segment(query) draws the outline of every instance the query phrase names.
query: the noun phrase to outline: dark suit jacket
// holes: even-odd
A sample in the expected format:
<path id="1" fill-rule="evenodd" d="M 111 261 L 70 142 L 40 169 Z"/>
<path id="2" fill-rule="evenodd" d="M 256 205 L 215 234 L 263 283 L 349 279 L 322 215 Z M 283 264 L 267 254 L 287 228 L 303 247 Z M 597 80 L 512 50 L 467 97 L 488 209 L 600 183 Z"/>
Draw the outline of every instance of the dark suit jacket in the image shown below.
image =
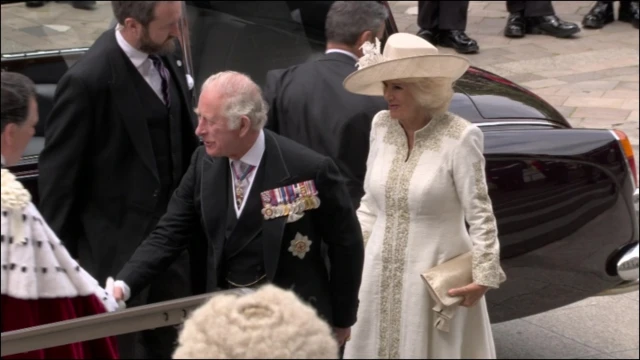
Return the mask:
<path id="1" fill-rule="evenodd" d="M 153 216 L 160 184 L 147 123 L 145 108 L 130 78 L 135 69 L 126 55 L 117 44 L 114 29 L 109 29 L 99 37 L 88 51 L 59 81 L 54 99 L 54 105 L 47 122 L 45 132 L 46 144 L 39 160 L 39 188 L 41 199 L 39 206 L 43 215 L 74 257 L 78 258 L 83 267 L 101 282 L 118 272 L 158 221 Z M 178 66 L 176 56 L 166 56 L 168 70 L 180 89 L 183 105 L 182 125 L 184 165 L 185 172 L 191 155 L 199 143 L 195 134 L 195 121 L 184 69 Z M 177 291 L 164 297 L 189 295 L 182 290 L 184 286 L 176 282 L 171 288 Z M 184 257 L 184 278 L 188 278 L 187 253 Z"/>
<path id="2" fill-rule="evenodd" d="M 330 53 L 317 60 L 294 66 L 284 70 L 276 70 L 268 73 L 264 92 L 270 107 L 269 118 L 267 128 L 279 134 L 291 139 L 333 159 L 344 176 L 353 205 L 357 209 L 364 192 L 363 186 L 366 169 L 366 161 L 369 149 L 369 137 L 373 118 L 376 113 L 387 108 L 386 102 L 380 97 L 373 97 L 353 94 L 343 88 L 343 80 L 356 69 L 354 59 L 343 53 Z"/>
<path id="3" fill-rule="evenodd" d="M 283 288 L 290 288 L 311 305 L 333 326 L 348 327 L 355 323 L 358 305 L 358 295 L 364 258 L 363 240 L 360 227 L 337 168 L 331 159 L 320 155 L 292 141 L 265 130 L 265 151 L 261 165 L 265 170 L 261 183 L 254 182 L 249 197 L 260 197 L 260 192 L 314 179 L 321 203 L 318 209 L 310 210 L 298 221 L 286 224 L 286 216 L 262 221 L 262 237 L 265 270 L 269 281 Z M 228 183 L 225 178 L 229 165 L 228 158 L 210 158 L 201 146 L 193 155 L 190 167 L 171 201 L 167 212 L 151 235 L 144 241 L 116 278 L 130 286 L 133 295 L 151 281 L 184 249 L 189 248 L 191 261 L 195 264 L 192 273 L 194 283 L 193 288 L 208 292 L 217 290 L 220 285 L 218 281 L 225 239 L 228 188 L 219 185 Z M 308 237 L 312 242 L 310 250 L 302 260 L 288 250 L 297 233 Z M 331 270 L 328 274 L 320 249 L 323 242 L 328 248 Z M 248 199 L 241 216 L 248 212 L 260 212 L 262 205 L 248 209 Z M 206 239 L 199 238 L 200 230 L 206 232 Z"/>

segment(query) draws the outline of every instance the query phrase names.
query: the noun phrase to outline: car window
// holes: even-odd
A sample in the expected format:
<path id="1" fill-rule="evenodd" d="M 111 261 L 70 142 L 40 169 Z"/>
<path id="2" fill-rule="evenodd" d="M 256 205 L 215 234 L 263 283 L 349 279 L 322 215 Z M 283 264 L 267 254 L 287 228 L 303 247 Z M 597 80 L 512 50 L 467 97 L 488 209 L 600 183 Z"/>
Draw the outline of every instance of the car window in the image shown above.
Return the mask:
<path id="1" fill-rule="evenodd" d="M 187 1 L 187 16 L 189 25 L 191 58 L 194 69 L 197 90 L 207 77 L 214 73 L 225 70 L 232 70 L 246 73 L 260 85 L 264 84 L 268 70 L 285 68 L 306 61 L 322 54 L 325 46 L 324 27 L 324 19 L 332 1 Z"/>

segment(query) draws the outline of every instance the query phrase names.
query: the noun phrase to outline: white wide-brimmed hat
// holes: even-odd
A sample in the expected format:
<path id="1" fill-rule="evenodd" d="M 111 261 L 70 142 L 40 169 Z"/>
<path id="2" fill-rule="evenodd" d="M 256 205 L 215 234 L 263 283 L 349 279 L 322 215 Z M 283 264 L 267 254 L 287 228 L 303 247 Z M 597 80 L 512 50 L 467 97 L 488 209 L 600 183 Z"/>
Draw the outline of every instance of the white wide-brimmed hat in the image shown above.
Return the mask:
<path id="1" fill-rule="evenodd" d="M 379 41 L 376 40 L 376 44 L 366 43 L 362 47 L 364 55 L 357 63 L 359 69 L 345 79 L 343 85 L 350 92 L 364 95 L 383 96 L 383 81 L 411 78 L 445 77 L 455 80 L 461 77 L 469 67 L 469 62 L 466 58 L 456 55 L 440 54 L 435 46 L 418 36 L 407 33 L 395 33 L 389 37 L 381 55 Z"/>

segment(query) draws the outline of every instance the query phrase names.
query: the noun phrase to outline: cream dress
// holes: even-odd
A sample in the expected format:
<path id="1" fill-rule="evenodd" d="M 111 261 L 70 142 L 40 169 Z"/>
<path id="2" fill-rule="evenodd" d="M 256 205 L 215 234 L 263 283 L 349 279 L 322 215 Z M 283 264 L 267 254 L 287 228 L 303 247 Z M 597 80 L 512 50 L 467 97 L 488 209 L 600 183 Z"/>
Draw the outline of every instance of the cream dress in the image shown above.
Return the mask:
<path id="1" fill-rule="evenodd" d="M 352 329 L 352 339 L 347 344 L 344 358 L 497 358 L 486 303 L 484 297 L 472 308 L 459 307 L 450 323 L 450 333 L 434 328 L 434 303 L 429 296 L 420 274 L 432 267 L 473 249 L 473 278 L 476 283 L 495 288 L 506 278 L 500 266 L 496 223 L 487 189 L 484 170 L 483 135 L 479 128 L 454 114 L 448 113 L 433 118 L 426 126 L 415 133 L 414 147 L 408 157 L 407 137 L 397 120 L 390 118 L 388 111 L 380 111 L 373 120 L 365 185 L 365 192 L 358 213 L 366 244 L 363 277 L 359 295 L 360 303 L 357 322 Z M 468 233 L 465 226 L 465 218 L 470 226 Z"/>

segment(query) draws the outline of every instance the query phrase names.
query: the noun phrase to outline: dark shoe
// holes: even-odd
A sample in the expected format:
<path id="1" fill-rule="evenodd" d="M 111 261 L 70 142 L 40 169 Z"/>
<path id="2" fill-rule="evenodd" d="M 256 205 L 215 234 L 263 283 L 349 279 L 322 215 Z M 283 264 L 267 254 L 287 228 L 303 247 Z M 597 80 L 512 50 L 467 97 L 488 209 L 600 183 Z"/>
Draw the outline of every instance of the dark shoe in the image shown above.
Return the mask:
<path id="1" fill-rule="evenodd" d="M 430 43 L 435 46 L 436 44 L 438 31 L 434 29 L 420 29 L 420 30 L 416 35 L 422 38 Z"/>
<path id="2" fill-rule="evenodd" d="M 527 33 L 549 35 L 560 38 L 567 38 L 581 31 L 579 26 L 576 24 L 564 21 L 553 15 L 548 16 L 532 17 L 526 19 L 527 21 L 526 27 Z"/>
<path id="3" fill-rule="evenodd" d="M 459 53 L 465 54 L 474 53 L 478 52 L 479 47 L 476 41 L 468 37 L 464 31 L 458 30 L 440 30 L 437 40 L 440 46 L 445 47 L 453 48 Z"/>
<path id="4" fill-rule="evenodd" d="M 621 3 L 618 16 L 618 20 L 625 22 L 631 22 L 635 28 L 638 28 L 638 24 L 640 13 L 640 9 L 639 5 L 637 1 L 627 2 Z"/>
<path id="5" fill-rule="evenodd" d="M 525 19 L 522 13 L 510 13 L 507 22 L 506 26 L 504 30 L 504 36 L 512 38 L 521 38 L 525 36 Z"/>
<path id="6" fill-rule="evenodd" d="M 33 8 L 40 7 L 44 6 L 45 2 L 46 1 L 25 1 L 25 3 L 26 7 Z"/>
<path id="7" fill-rule="evenodd" d="M 87 10 L 91 10 L 95 9 L 96 3 L 96 1 L 72 1 L 72 6 L 77 9 Z"/>
<path id="8" fill-rule="evenodd" d="M 585 28 L 596 29 L 600 29 L 605 25 L 610 23 L 614 21 L 613 6 L 613 2 L 606 2 L 598 1 L 592 8 L 589 12 L 583 19 L 582 23 Z"/>

